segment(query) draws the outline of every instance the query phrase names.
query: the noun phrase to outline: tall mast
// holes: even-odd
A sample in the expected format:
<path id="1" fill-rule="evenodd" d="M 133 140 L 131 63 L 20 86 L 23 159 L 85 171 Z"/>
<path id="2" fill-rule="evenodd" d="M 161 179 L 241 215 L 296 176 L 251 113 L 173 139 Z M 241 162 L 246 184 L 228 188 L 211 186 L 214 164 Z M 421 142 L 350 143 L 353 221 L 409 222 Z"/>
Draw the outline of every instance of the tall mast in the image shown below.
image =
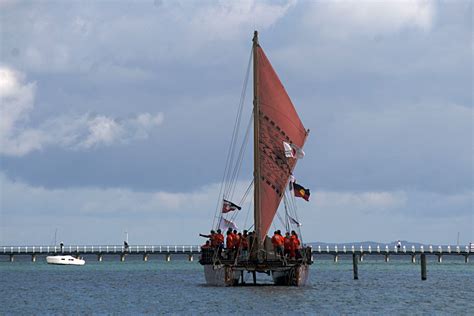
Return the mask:
<path id="1" fill-rule="evenodd" d="M 259 128 L 259 119 L 260 109 L 258 89 L 259 82 L 258 69 L 258 32 L 254 30 L 253 45 L 253 83 L 254 97 L 253 101 L 254 109 L 254 176 L 254 225 L 256 237 L 257 249 L 257 254 L 262 247 L 262 238 L 260 228 L 261 224 L 260 207 L 260 181 L 261 177 L 260 164 L 260 158 L 259 145 L 260 141 Z"/>

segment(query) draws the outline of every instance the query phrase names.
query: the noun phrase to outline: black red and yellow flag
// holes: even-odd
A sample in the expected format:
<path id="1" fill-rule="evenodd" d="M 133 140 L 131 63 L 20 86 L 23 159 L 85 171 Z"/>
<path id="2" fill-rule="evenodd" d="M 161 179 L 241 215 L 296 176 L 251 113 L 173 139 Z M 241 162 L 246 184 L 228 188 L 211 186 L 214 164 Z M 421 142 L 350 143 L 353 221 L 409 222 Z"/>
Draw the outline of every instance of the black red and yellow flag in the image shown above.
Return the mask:
<path id="1" fill-rule="evenodd" d="M 308 189 L 306 189 L 302 186 L 294 182 L 293 184 L 293 188 L 295 197 L 300 197 L 306 200 L 307 201 L 309 201 L 310 194 L 310 190 Z"/>

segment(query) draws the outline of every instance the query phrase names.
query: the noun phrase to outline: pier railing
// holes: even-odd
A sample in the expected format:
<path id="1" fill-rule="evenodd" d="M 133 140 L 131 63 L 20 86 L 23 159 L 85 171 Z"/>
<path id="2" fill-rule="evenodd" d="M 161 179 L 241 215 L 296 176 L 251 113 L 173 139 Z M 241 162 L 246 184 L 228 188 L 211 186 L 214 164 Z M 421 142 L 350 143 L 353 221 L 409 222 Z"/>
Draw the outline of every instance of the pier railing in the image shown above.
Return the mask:
<path id="1" fill-rule="evenodd" d="M 127 246 L 121 245 L 79 245 L 49 246 L 38 245 L 34 246 L 0 246 L 0 254 L 36 254 L 61 253 L 79 253 L 86 254 L 90 253 L 94 254 L 101 253 L 195 253 L 200 253 L 201 249 L 199 245 L 131 245 Z M 317 245 L 312 248 L 312 254 L 349 254 L 353 253 L 374 254 L 419 254 L 423 253 L 430 254 L 460 254 L 464 255 L 474 253 L 474 247 L 464 246 L 453 246 L 449 245 L 445 246 L 405 246 L 398 248 L 397 246 L 391 247 L 387 245 L 379 245 L 375 247 L 352 246 L 324 245 Z"/>
<path id="2" fill-rule="evenodd" d="M 128 246 L 120 245 L 66 245 L 62 247 L 60 246 L 0 246 L 0 253 L 7 254 L 28 254 L 75 253 L 87 254 L 112 253 L 176 253 L 174 254 L 183 253 L 200 253 L 200 246 L 196 245 L 132 245 Z"/>
<path id="3" fill-rule="evenodd" d="M 188 255 L 191 262 L 193 260 L 193 256 L 201 253 L 201 248 L 197 245 L 131 245 L 127 246 L 123 245 L 78 245 L 48 246 L 37 245 L 35 246 L 0 246 L 0 255 L 10 255 L 10 261 L 14 261 L 14 256 L 19 255 L 31 255 L 34 262 L 37 255 L 54 255 L 61 254 L 84 255 L 97 255 L 99 261 L 102 261 L 104 255 L 116 254 L 120 256 L 121 261 L 124 261 L 127 255 L 143 255 L 143 260 L 147 261 L 149 255 L 157 254 L 161 254 L 165 255 L 167 261 L 170 261 L 171 255 L 182 254 Z M 336 263 L 340 256 L 349 255 L 356 255 L 360 262 L 367 255 L 383 255 L 387 263 L 391 256 L 404 255 L 410 255 L 412 262 L 416 262 L 416 258 L 425 255 L 432 255 L 438 257 L 438 262 L 442 262 L 443 255 L 453 255 L 464 256 L 465 263 L 468 263 L 470 254 L 474 253 L 474 246 L 454 246 L 450 245 L 444 246 L 424 246 L 406 245 L 402 247 L 384 245 L 370 246 L 325 245 L 313 245 L 312 252 L 313 259 L 320 255 L 332 255 Z"/>

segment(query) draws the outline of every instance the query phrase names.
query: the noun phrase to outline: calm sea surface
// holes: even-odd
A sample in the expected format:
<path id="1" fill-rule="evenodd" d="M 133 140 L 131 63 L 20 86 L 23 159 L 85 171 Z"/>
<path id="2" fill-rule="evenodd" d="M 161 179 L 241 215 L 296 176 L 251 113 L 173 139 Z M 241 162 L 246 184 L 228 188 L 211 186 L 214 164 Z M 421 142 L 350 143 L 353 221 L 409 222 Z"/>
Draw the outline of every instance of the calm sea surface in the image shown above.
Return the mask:
<path id="1" fill-rule="evenodd" d="M 16 256 L 14 263 L 6 262 L 7 257 L 0 255 L 0 314 L 102 314 L 106 313 L 121 314 L 241 314 L 292 314 L 296 313 L 313 314 L 445 314 L 474 315 L 474 258 L 470 258 L 472 263 L 465 264 L 462 257 L 444 257 L 441 264 L 435 262 L 435 257 L 428 257 L 428 281 L 420 281 L 420 264 L 411 264 L 409 256 L 394 258 L 388 263 L 383 262 L 383 258 L 372 257 L 359 264 L 359 281 L 352 280 L 352 258 L 341 258 L 338 263 L 333 263 L 331 259 L 318 257 L 311 270 L 310 285 L 302 288 L 266 286 L 256 286 L 217 288 L 204 285 L 203 268 L 196 262 L 189 262 L 184 258 L 173 257 L 173 261 L 165 262 L 162 256 L 150 257 L 149 262 L 142 262 L 140 256 L 128 256 L 125 262 L 119 262 L 118 257 L 105 257 L 104 262 L 98 263 L 95 257 L 86 257 L 87 263 L 84 267 L 46 265 L 44 257 L 39 257 L 36 263 L 29 262 L 29 257 Z M 258 275 L 260 281 L 271 282 L 267 276 Z M 248 282 L 252 281 L 249 273 Z"/>

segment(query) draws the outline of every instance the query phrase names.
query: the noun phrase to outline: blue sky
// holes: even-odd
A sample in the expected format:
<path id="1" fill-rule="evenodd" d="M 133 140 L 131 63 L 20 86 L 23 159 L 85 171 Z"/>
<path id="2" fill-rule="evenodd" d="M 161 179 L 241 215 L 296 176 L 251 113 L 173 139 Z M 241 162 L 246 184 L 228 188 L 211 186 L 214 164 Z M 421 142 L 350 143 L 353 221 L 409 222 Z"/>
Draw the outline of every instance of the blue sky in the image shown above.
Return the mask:
<path id="1" fill-rule="evenodd" d="M 254 28 L 259 30 L 261 43 L 311 134 L 305 147 L 306 156 L 295 169 L 298 181 L 312 190 L 312 201 L 297 200 L 305 241 L 415 240 L 430 243 L 455 243 L 458 231 L 464 244 L 474 239 L 473 204 L 472 2 L 468 1 L 334 1 L 207 1 L 203 2 L 154 0 L 133 2 L 53 1 L 0 1 L 0 59 L 0 244 L 50 244 L 55 229 L 66 244 L 121 243 L 126 229 L 131 243 L 194 244 L 201 242 L 196 235 L 210 229 L 249 53 Z M 247 162 L 239 179 L 244 189 L 252 175 Z M 245 209 L 236 220 L 240 227 L 247 225 Z M 247 98 L 245 109 L 248 119 L 251 98 Z"/>

